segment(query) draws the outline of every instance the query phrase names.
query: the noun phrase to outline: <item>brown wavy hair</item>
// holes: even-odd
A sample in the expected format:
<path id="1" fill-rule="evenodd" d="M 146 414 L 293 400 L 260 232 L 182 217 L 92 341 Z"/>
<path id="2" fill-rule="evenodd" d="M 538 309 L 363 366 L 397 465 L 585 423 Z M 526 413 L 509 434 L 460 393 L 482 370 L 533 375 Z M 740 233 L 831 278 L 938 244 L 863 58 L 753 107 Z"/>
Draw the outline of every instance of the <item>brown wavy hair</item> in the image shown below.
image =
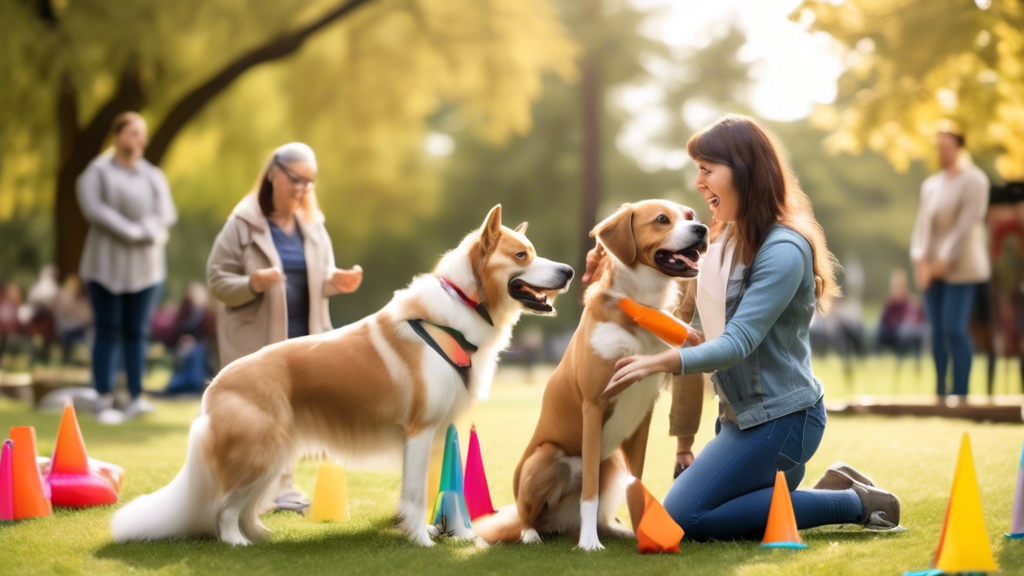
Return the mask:
<path id="1" fill-rule="evenodd" d="M 743 262 L 749 265 L 762 245 L 772 225 L 779 223 L 795 231 L 805 238 L 811 246 L 814 272 L 817 307 L 823 314 L 828 312 L 834 299 L 842 293 L 834 277 L 838 264 L 833 254 L 828 250 L 823 229 L 815 219 L 810 201 L 786 161 L 776 138 L 750 118 L 740 115 L 728 115 L 695 135 L 687 142 L 687 151 L 691 158 L 731 167 L 733 185 L 739 195 L 739 204 L 735 220 L 740 256 Z M 711 228 L 712 238 L 721 233 L 727 223 L 714 221 Z"/>

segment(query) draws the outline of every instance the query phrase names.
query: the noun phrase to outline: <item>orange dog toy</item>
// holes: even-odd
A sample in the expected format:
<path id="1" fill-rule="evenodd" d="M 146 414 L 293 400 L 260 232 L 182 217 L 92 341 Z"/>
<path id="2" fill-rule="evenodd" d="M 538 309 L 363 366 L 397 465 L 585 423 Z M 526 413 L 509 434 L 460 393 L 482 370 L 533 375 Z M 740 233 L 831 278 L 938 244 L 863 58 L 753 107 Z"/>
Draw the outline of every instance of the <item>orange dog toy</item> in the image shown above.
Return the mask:
<path id="1" fill-rule="evenodd" d="M 638 543 L 638 552 L 643 553 L 674 553 L 679 551 L 679 543 L 684 535 L 684 531 L 671 517 L 666 510 L 646 489 L 638 479 L 634 479 L 632 483 L 627 487 L 627 504 Z"/>
<path id="2" fill-rule="evenodd" d="M 638 324 L 658 337 L 674 348 L 681 346 L 687 337 L 689 328 L 686 324 L 673 316 L 655 308 L 640 304 L 627 297 L 622 297 L 619 301 L 620 308 Z"/>

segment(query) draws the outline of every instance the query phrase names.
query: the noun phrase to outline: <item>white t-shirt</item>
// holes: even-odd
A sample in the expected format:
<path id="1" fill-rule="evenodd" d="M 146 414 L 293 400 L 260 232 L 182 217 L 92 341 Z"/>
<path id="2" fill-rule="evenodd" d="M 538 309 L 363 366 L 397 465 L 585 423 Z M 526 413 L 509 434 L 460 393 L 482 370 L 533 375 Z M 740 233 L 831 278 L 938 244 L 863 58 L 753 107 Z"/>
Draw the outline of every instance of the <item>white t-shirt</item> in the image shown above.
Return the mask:
<path id="1" fill-rule="evenodd" d="M 697 280 L 697 290 L 695 300 L 697 309 L 706 342 L 724 334 L 727 290 L 730 278 L 741 278 L 745 267 L 742 263 L 736 262 L 737 254 L 736 250 L 737 242 L 730 224 L 711 244 L 705 256 Z"/>

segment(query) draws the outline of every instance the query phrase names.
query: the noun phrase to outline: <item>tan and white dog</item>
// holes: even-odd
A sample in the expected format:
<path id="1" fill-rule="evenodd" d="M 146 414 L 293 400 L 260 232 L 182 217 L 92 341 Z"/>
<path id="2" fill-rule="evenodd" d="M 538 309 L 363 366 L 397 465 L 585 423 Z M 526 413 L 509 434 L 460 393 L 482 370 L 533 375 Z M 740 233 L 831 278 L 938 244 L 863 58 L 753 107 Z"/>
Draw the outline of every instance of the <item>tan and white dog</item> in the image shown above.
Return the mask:
<path id="1" fill-rule="evenodd" d="M 553 297 L 566 290 L 573 274 L 572 267 L 538 257 L 525 235 L 526 223 L 514 230 L 501 226 L 501 205 L 492 208 L 482 227 L 466 236 L 459 246 L 444 255 L 432 274 L 418 275 L 379 312 L 332 332 L 280 342 L 230 364 L 215 378 L 203 397 L 201 414 L 192 424 L 185 466 L 167 486 L 122 507 L 111 521 L 115 542 L 213 535 L 232 545 L 247 545 L 262 538 L 267 531 L 258 518 L 257 507 L 262 495 L 299 453 L 327 454 L 341 458 L 367 456 L 404 445 L 402 488 L 398 508 L 402 528 L 417 545 L 433 546 L 425 516 L 425 494 L 429 455 L 436 431 L 441 430 L 474 398 L 487 399 L 499 352 L 509 344 L 512 328 L 523 312 L 553 313 Z M 472 538 L 472 532 L 462 528 L 455 537 Z M 459 361 L 460 354 L 469 356 L 468 362 Z M 437 338 L 431 345 L 426 332 Z"/>
<path id="2" fill-rule="evenodd" d="M 665 350 L 665 344 L 631 320 L 618 306 L 618 299 L 625 295 L 640 303 L 670 311 L 677 305 L 680 278 L 693 278 L 697 274 L 700 258 L 707 248 L 708 228 L 699 222 L 691 209 L 668 201 L 654 200 L 625 205 L 594 228 L 592 233 L 607 252 L 594 284 L 587 289 L 583 316 L 565 354 L 546 385 L 538 426 L 515 472 L 513 487 L 516 503 L 474 523 L 474 532 L 489 542 L 540 542 L 540 532 L 579 533 L 578 546 L 585 550 L 603 549 L 597 531 L 624 537 L 632 532 L 616 523 L 614 516 L 623 501 L 628 476 L 641 477 L 651 416 L 663 375 L 650 375 L 610 400 L 601 397 L 619 359 L 633 354 L 651 354 Z"/>

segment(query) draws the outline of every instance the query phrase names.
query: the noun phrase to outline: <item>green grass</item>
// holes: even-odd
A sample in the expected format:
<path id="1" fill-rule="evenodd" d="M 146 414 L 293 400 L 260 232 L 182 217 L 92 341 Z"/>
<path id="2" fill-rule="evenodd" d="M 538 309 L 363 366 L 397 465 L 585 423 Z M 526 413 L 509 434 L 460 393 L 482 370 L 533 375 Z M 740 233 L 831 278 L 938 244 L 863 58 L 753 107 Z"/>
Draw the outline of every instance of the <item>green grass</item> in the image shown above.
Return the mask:
<path id="1" fill-rule="evenodd" d="M 842 459 L 869 473 L 880 484 L 902 498 L 905 534 L 877 535 L 849 527 L 825 527 L 802 532 L 807 551 L 763 550 L 755 543 L 683 543 L 680 555 L 654 557 L 637 555 L 634 541 L 604 539 L 607 551 L 589 554 L 573 550 L 573 540 L 551 536 L 539 547 L 498 545 L 483 549 L 442 539 L 432 550 L 411 546 L 394 525 L 393 515 L 400 479 L 398 468 L 348 471 L 351 522 L 319 524 L 286 512 L 263 517 L 274 533 L 268 542 L 248 548 L 230 548 L 210 539 L 121 545 L 111 543 L 108 528 L 112 506 L 77 511 L 57 510 L 55 517 L 0 525 L 0 574 L 116 574 L 129 573 L 162 574 L 397 574 L 595 574 L 599 573 L 784 575 L 803 574 L 896 574 L 928 566 L 936 547 L 961 436 L 970 432 L 989 538 L 1006 574 L 1024 573 L 1024 543 L 1003 541 L 1002 533 L 1008 530 L 1024 426 L 983 424 L 955 420 L 833 416 L 817 453 L 807 467 L 807 486 L 832 462 Z M 118 428 L 102 427 L 86 414 L 79 418 L 91 456 L 125 466 L 123 501 L 159 488 L 174 476 L 183 461 L 188 424 L 198 411 L 197 402 L 163 402 L 158 413 Z M 546 368 L 537 368 L 532 375 L 512 367 L 501 371 L 490 401 L 480 405 L 459 426 L 464 451 L 469 420 L 476 422 L 493 499 L 498 506 L 511 502 L 511 474 L 537 420 Z M 816 361 L 815 368 L 833 398 L 851 393 L 927 392 L 932 376 L 927 366 L 916 376 L 911 364 L 904 366 L 901 380 L 894 384 L 892 360 L 883 358 L 857 365 L 851 390 L 836 360 Z M 663 495 L 670 485 L 675 441 L 667 436 L 667 395 L 656 408 L 644 479 L 652 494 Z M 13 425 L 35 425 L 41 455 L 52 451 L 59 415 L 32 413 L 22 405 L 0 399 L 0 432 Z M 297 485 L 311 492 L 317 464 L 305 460 L 296 468 Z M 712 438 L 715 407 L 707 400 L 698 447 Z M 980 391 L 978 373 L 971 391 Z"/>

